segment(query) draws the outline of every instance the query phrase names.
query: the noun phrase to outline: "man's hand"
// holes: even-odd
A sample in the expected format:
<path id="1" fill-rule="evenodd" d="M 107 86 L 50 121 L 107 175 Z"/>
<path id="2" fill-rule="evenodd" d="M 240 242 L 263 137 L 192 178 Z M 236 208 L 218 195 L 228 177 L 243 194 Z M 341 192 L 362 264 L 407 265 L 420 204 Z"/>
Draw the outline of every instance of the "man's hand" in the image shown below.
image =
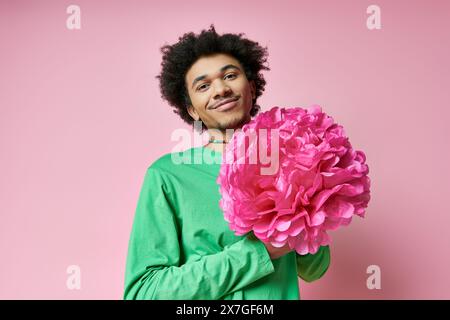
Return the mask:
<path id="1" fill-rule="evenodd" d="M 265 243 L 263 242 L 266 247 L 271 259 L 274 260 L 279 258 L 292 251 L 293 249 L 292 250 L 287 243 L 285 246 L 278 248 L 273 246 L 269 243 Z"/>
<path id="2" fill-rule="evenodd" d="M 268 252 L 271 259 L 274 260 L 279 258 L 292 251 L 294 250 L 290 248 L 288 244 L 280 248 L 278 248 L 273 246 L 269 243 L 265 243 L 263 242 Z M 262 241 L 260 240 L 251 232 L 248 236 L 249 238 L 253 240 Z"/>

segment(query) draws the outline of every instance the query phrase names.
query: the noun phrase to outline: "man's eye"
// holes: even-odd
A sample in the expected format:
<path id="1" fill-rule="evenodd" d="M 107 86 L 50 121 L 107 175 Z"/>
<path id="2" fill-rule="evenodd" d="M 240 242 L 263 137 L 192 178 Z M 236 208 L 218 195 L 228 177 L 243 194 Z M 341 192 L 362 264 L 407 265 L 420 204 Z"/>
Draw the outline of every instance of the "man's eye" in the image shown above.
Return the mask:
<path id="1" fill-rule="evenodd" d="M 235 74 L 232 73 L 225 75 L 224 79 L 225 78 L 226 78 L 230 76 L 232 76 L 231 79 L 235 78 L 238 76 Z M 207 84 L 203 84 L 199 86 L 198 85 L 197 90 L 201 90 L 205 87 L 203 86 L 207 86 Z"/>
<path id="2" fill-rule="evenodd" d="M 228 74 L 225 76 L 225 78 L 229 76 L 236 77 L 236 75 L 232 73 Z"/>

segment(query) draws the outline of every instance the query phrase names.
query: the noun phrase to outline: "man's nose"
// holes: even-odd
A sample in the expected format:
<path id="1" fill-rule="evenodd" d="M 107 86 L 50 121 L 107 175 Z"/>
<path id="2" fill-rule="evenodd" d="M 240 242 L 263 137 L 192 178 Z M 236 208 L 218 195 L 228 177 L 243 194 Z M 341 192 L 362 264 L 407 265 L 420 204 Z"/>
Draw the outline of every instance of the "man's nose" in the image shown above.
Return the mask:
<path id="1" fill-rule="evenodd" d="M 214 85 L 214 98 L 217 98 L 221 96 L 227 96 L 231 93 L 231 89 L 229 87 L 224 81 L 220 80 L 218 80 Z"/>

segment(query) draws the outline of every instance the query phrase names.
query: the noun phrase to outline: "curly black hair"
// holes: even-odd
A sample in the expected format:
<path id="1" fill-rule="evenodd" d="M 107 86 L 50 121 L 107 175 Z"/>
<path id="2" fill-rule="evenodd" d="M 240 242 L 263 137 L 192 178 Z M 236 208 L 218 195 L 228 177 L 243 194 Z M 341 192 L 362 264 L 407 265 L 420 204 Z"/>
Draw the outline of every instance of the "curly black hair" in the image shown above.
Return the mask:
<path id="1" fill-rule="evenodd" d="M 190 68 L 199 58 L 217 53 L 227 54 L 232 56 L 240 62 L 243 67 L 248 81 L 254 80 L 256 88 L 255 96 L 252 108 L 250 112 L 250 116 L 254 116 L 262 109 L 256 103 L 257 98 L 262 95 L 266 82 L 260 71 L 265 70 L 270 70 L 269 66 L 264 65 L 267 61 L 267 47 L 262 47 L 258 43 L 242 37 L 244 33 L 234 34 L 228 33 L 221 35 L 217 34 L 213 24 L 211 24 L 209 30 L 202 30 L 200 34 L 196 35 L 192 32 L 186 33 L 181 37 L 179 37 L 178 42 L 172 45 L 164 45 L 160 50 L 163 55 L 161 65 L 161 73 L 155 78 L 159 79 L 159 84 L 162 98 L 166 100 L 174 108 L 173 112 L 177 114 L 187 123 L 192 125 L 194 120 L 187 111 L 187 106 L 191 105 L 191 103 L 187 89 L 185 86 L 185 77 L 187 72 Z M 204 122 L 201 130 L 206 130 Z"/>

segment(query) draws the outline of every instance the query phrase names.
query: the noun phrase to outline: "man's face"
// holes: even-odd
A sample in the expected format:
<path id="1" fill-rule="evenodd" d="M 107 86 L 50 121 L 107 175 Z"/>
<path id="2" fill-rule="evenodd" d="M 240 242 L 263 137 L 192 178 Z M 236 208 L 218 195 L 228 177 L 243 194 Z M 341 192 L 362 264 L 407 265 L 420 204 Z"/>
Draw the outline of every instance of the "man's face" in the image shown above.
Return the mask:
<path id="1" fill-rule="evenodd" d="M 212 128 L 222 130 L 239 128 L 251 119 L 250 112 L 253 105 L 252 101 L 255 97 L 255 86 L 254 81 L 248 81 L 242 66 L 236 59 L 229 55 L 220 53 L 199 58 L 191 67 L 188 71 L 185 78 L 185 83 L 192 105 L 188 106 L 188 112 L 194 120 L 202 120 L 208 129 Z M 233 102 L 220 105 L 219 104 L 230 99 L 234 100 Z"/>

